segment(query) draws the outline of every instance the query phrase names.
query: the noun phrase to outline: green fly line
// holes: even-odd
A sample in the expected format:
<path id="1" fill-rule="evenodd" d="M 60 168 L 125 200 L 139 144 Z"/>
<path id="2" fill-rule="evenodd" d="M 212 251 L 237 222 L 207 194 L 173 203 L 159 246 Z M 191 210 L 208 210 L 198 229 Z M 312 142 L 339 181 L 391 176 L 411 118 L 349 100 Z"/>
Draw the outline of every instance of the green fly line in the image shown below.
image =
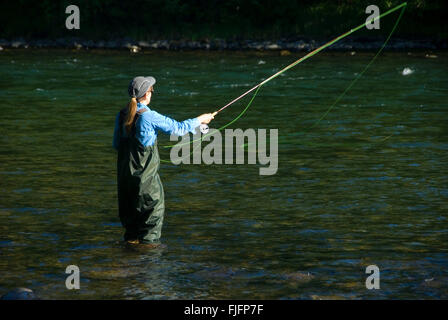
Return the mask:
<path id="1" fill-rule="evenodd" d="M 401 8 L 400 14 L 387 38 L 379 50 L 366 66 L 337 98 L 334 102 L 318 120 L 311 126 L 308 129 L 314 128 L 318 123 L 325 118 L 328 114 L 336 105 L 356 83 L 369 68 L 386 46 L 399 23 L 407 5 L 406 1 L 398 6 L 389 10 L 382 14 L 369 20 L 355 28 L 350 30 L 309 53 L 279 71 L 255 86 L 217 111 L 217 114 L 251 92 L 255 90 L 255 91 L 251 99 L 247 105 L 236 117 L 226 124 L 218 129 L 216 131 L 221 131 L 235 122 L 244 115 L 249 108 L 263 85 L 316 54 L 335 43 L 357 31 L 367 25 L 375 21 L 396 11 Z M 201 138 L 200 138 L 180 144 L 166 145 L 161 148 L 171 148 L 175 146 L 180 146 L 202 140 L 212 133 L 201 135 Z M 163 162 L 172 162 L 165 160 L 160 160 Z M 189 156 L 193 153 L 195 149 L 191 153 L 186 156 Z"/>

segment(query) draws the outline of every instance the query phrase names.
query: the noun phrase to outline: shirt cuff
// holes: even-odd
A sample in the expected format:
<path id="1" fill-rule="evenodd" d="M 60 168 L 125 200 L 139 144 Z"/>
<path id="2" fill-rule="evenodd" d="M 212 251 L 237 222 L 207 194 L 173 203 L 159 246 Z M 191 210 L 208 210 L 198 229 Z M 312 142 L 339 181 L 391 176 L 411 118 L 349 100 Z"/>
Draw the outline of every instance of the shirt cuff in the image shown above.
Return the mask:
<path id="1" fill-rule="evenodd" d="M 198 118 L 194 118 L 193 121 L 193 126 L 192 130 L 195 130 L 198 126 L 202 125 L 201 124 Z"/>

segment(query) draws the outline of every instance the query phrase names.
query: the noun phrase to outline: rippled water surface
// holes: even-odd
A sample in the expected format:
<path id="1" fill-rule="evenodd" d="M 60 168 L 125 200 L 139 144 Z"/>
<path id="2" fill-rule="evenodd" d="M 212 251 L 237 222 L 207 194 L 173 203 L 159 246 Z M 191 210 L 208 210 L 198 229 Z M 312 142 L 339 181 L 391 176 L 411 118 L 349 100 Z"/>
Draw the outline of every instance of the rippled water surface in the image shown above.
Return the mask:
<path id="1" fill-rule="evenodd" d="M 330 298 L 363 299 L 421 299 L 448 298 L 448 170 L 448 54 L 439 51 L 436 58 L 426 58 L 424 53 L 385 53 L 334 108 L 318 123 L 335 99 L 372 58 L 374 53 L 323 53 L 313 57 L 264 86 L 245 115 L 230 128 L 278 129 L 279 161 L 277 174 L 269 176 L 259 176 L 260 164 L 224 165 L 184 165 L 162 164 L 160 171 L 166 194 L 166 215 L 162 237 L 167 247 L 154 250 L 127 247 L 120 243 L 123 231 L 118 218 L 115 173 L 116 155 L 111 146 L 115 114 L 127 103 L 127 84 L 134 75 L 153 75 L 157 80 L 151 108 L 180 120 L 215 110 L 303 54 L 281 56 L 277 53 L 162 52 L 156 51 L 138 54 L 116 51 L 87 52 L 32 50 L 6 50 L 0 53 L 0 253 L 0 295 L 15 287 L 29 287 L 43 299 L 180 299 L 309 299 Z M 248 96 L 218 115 L 211 127 L 223 126 L 237 116 L 250 100 Z M 81 290 L 67 290 L 65 268 L 73 263 L 81 270 Z M 380 268 L 381 290 L 366 290 L 366 267 L 373 264 Z M 169 150 L 160 148 L 162 158 L 169 161 Z M 168 136 L 160 136 L 159 144 L 169 144 Z"/>

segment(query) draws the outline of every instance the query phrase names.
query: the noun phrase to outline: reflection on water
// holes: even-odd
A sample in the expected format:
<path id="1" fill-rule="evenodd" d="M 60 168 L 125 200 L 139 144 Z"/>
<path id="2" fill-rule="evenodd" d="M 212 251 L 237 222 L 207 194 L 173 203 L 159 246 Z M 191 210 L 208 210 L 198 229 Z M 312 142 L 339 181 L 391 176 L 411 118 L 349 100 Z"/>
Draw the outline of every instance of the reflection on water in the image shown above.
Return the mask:
<path id="1" fill-rule="evenodd" d="M 151 52 L 133 55 L 122 52 L 96 51 L 92 52 L 4 50 L 0 55 L 2 75 L 0 79 L 0 165 L 1 269 L 0 294 L 14 287 L 29 287 L 44 299 L 98 298 L 117 299 L 293 299 L 448 298 L 448 255 L 446 246 L 448 197 L 447 154 L 447 53 L 438 53 L 438 59 L 426 59 L 424 54 L 385 53 L 347 95 L 318 125 L 313 126 L 374 54 L 320 54 L 265 85 L 248 112 L 231 127 L 279 129 L 279 169 L 275 176 L 259 176 L 259 165 L 180 165 L 162 164 L 160 172 L 167 198 L 166 220 L 162 237 L 167 247 L 148 251 L 121 243 L 122 229 L 118 219 L 115 174 L 115 154 L 111 146 L 114 116 L 127 102 L 127 83 L 136 74 L 153 75 L 159 80 L 152 104 L 155 109 L 180 120 L 215 110 L 294 59 L 266 53 Z M 72 263 L 80 267 L 82 289 L 73 292 L 65 288 L 65 268 Z M 381 290 L 367 290 L 365 268 L 373 263 L 381 269 Z M 249 97 L 220 114 L 212 124 L 218 127 L 233 119 L 249 101 Z M 162 158 L 169 159 L 169 150 L 160 148 Z M 168 137 L 162 136 L 159 145 L 169 144 Z M 404 76 L 405 67 L 413 71 Z"/>

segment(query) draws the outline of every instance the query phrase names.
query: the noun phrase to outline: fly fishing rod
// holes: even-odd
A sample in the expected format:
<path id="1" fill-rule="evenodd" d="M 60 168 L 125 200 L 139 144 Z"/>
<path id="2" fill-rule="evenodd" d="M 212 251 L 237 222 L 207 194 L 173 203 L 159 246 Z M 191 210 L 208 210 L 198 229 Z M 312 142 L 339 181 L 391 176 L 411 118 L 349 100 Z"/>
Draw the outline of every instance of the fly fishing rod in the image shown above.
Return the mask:
<path id="1" fill-rule="evenodd" d="M 400 5 L 380 15 L 369 20 L 355 28 L 350 30 L 307 54 L 279 71 L 247 91 L 218 110 L 213 113 L 213 117 L 248 94 L 255 90 L 254 94 L 249 102 L 242 112 L 235 118 L 217 130 L 220 131 L 237 121 L 247 110 L 251 105 L 262 85 L 263 85 L 290 69 L 314 55 L 342 39 L 371 23 L 402 8 L 402 10 L 389 35 L 378 52 L 364 69 L 350 84 L 344 91 L 328 109 L 325 113 L 313 126 L 317 125 L 330 111 L 340 100 L 346 93 L 359 79 L 376 59 L 388 42 L 399 22 L 407 4 L 406 1 Z M 209 135 L 209 127 L 205 124 L 201 124 L 199 128 L 204 135 L 195 140 L 183 143 L 182 145 L 191 143 L 195 141 L 200 140 Z M 176 145 L 168 145 L 163 148 L 170 148 Z"/>
<path id="2" fill-rule="evenodd" d="M 213 113 L 214 116 L 236 102 L 251 92 L 277 77 L 281 74 L 292 68 L 298 64 L 302 62 L 321 51 L 342 39 L 346 37 L 367 25 L 389 14 L 394 12 L 403 7 L 407 6 L 406 1 L 400 5 L 380 15 L 369 20 L 357 27 L 348 31 L 318 48 L 312 51 L 301 58 L 292 63 L 276 73 L 258 84 L 244 93 L 240 96 L 231 101 L 217 111 Z"/>

